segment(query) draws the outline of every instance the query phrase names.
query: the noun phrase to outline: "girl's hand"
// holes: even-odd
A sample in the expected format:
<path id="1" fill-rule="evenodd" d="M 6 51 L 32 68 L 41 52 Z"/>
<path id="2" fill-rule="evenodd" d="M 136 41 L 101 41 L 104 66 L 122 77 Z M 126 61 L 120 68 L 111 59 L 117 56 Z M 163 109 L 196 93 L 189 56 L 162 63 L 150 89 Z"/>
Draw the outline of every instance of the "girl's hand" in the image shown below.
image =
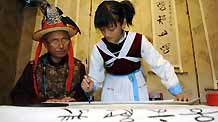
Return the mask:
<path id="1" fill-rule="evenodd" d="M 185 102 L 191 101 L 191 98 L 190 97 L 185 95 L 181 93 L 179 94 L 178 94 L 175 96 L 177 101 L 185 101 L 183 102 L 187 101 Z"/>
<path id="2" fill-rule="evenodd" d="M 86 92 L 88 93 L 92 92 L 94 86 L 94 82 L 86 76 L 84 76 L 84 78 L 81 84 L 82 89 Z"/>

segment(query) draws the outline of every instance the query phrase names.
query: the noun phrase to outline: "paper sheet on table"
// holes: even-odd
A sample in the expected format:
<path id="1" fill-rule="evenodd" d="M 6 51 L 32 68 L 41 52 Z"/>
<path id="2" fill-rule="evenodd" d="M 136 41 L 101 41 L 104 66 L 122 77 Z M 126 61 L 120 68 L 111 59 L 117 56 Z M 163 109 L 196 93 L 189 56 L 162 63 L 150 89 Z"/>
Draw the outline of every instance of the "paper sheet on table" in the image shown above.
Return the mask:
<path id="1" fill-rule="evenodd" d="M 74 104 L 81 105 L 89 104 L 94 105 L 100 105 L 115 104 L 176 104 L 191 105 L 195 103 L 195 102 L 199 100 L 199 98 L 196 98 L 192 99 L 193 100 L 187 102 L 185 101 L 176 101 L 172 99 L 168 100 L 164 100 L 152 101 L 136 101 L 132 102 L 126 101 L 119 102 L 115 101 L 106 102 L 96 101 L 90 103 L 88 102 L 73 102 L 69 103 L 70 105 Z"/>

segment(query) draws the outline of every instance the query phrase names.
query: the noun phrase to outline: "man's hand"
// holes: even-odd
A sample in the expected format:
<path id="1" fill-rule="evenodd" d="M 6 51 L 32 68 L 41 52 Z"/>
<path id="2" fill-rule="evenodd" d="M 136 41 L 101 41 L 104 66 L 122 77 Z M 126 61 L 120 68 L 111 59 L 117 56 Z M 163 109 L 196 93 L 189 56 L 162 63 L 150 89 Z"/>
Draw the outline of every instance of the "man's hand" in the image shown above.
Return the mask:
<path id="1" fill-rule="evenodd" d="M 65 102 L 75 102 L 76 100 L 76 99 L 69 97 L 65 97 L 63 98 L 57 99 L 55 98 L 49 99 L 45 102 L 52 103 Z"/>
<path id="2" fill-rule="evenodd" d="M 86 92 L 88 93 L 92 92 L 94 86 L 94 82 L 86 76 L 84 76 L 84 78 L 81 84 L 82 89 Z"/>
<path id="3" fill-rule="evenodd" d="M 177 101 L 187 101 L 185 102 L 191 101 L 191 98 L 190 97 L 185 95 L 181 93 L 179 94 L 178 94 L 175 96 Z"/>

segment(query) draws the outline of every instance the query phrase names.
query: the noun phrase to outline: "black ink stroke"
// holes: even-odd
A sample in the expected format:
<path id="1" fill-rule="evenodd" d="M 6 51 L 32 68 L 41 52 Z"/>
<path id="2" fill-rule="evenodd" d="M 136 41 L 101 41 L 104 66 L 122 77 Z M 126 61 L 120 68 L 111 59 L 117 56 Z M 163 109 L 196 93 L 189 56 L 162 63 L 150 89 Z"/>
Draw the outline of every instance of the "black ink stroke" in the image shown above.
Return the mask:
<path id="1" fill-rule="evenodd" d="M 197 117 L 195 117 L 195 120 L 198 122 L 210 122 L 215 120 L 216 119 L 212 116 L 207 116 L 210 114 L 218 113 L 218 111 L 206 112 L 202 112 L 204 111 L 200 108 L 193 108 L 189 110 L 191 111 L 191 113 L 183 114 L 179 114 L 182 115 L 197 115 Z"/>
<path id="2" fill-rule="evenodd" d="M 125 117 L 121 119 L 120 122 L 134 122 L 134 119 L 130 117 L 133 115 L 133 109 L 129 109 L 131 110 L 124 110 L 125 112 L 117 114 L 113 114 L 114 111 L 109 111 L 111 112 L 103 117 L 103 118 L 107 118 L 120 116 Z"/>
<path id="3" fill-rule="evenodd" d="M 67 121 L 76 119 L 81 120 L 83 118 L 88 118 L 88 116 L 82 116 L 83 112 L 82 110 L 79 110 L 79 114 L 78 115 L 74 115 L 72 111 L 69 109 L 65 108 L 63 109 L 69 113 L 69 115 L 66 115 L 58 116 L 58 118 L 61 118 L 61 121 Z"/>

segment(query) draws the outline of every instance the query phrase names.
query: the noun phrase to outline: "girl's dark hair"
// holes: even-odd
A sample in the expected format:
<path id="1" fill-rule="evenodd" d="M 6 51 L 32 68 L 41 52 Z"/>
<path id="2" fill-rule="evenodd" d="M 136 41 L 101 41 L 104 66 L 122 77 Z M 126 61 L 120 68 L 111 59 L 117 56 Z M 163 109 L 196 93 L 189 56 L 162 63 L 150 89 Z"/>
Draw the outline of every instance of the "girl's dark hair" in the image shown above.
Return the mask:
<path id="1" fill-rule="evenodd" d="M 111 0 L 109 1 L 103 1 L 98 7 L 95 13 L 94 22 L 95 27 L 98 28 L 107 26 L 111 24 L 114 24 L 116 26 L 118 25 L 115 23 L 120 22 L 122 25 L 123 23 L 126 18 L 127 26 L 132 25 L 132 21 L 133 17 L 135 14 L 135 10 L 133 5 L 130 1 L 126 0 L 120 2 Z"/>

